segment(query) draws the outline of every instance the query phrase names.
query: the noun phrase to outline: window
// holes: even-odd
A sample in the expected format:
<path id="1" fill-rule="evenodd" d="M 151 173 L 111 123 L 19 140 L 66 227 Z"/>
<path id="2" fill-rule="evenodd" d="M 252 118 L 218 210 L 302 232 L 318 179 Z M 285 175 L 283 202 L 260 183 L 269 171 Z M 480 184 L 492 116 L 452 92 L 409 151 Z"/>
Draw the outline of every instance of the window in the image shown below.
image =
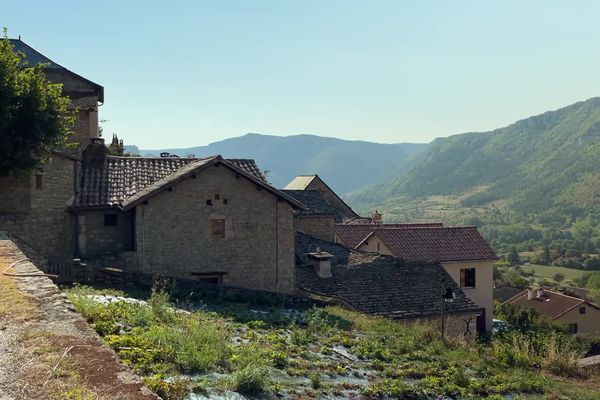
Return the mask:
<path id="1" fill-rule="evenodd" d="M 117 226 L 117 214 L 104 214 L 104 226 Z"/>
<path id="2" fill-rule="evenodd" d="M 214 237 L 224 238 L 225 236 L 225 220 L 223 219 L 210 219 L 209 222 L 209 226 L 210 234 Z"/>
<path id="3" fill-rule="evenodd" d="M 214 195 L 214 199 L 217 200 L 221 199 L 220 198 L 220 193 L 219 195 L 218 193 Z"/>
<path id="4" fill-rule="evenodd" d="M 207 199 L 206 201 L 206 205 L 210 206 L 214 205 L 213 204 L 211 199 Z"/>
<path id="5" fill-rule="evenodd" d="M 463 287 L 473 287 L 473 289 L 476 285 L 476 272 L 475 268 L 469 268 L 465 269 L 461 269 L 460 272 L 460 286 Z"/>
<path id="6" fill-rule="evenodd" d="M 568 332 L 574 334 L 578 333 L 578 324 L 576 323 L 571 323 L 569 324 L 568 325 Z"/>
<path id="7" fill-rule="evenodd" d="M 227 205 L 228 204 L 228 200 L 229 199 L 225 198 L 223 200 L 223 205 Z"/>
<path id="8" fill-rule="evenodd" d="M 196 281 L 204 283 L 212 284 L 221 285 L 223 280 L 223 275 L 227 274 L 223 272 L 213 272 L 205 273 L 193 272 L 190 274 L 194 277 Z"/>
<path id="9" fill-rule="evenodd" d="M 586 307 L 584 306 L 580 307 L 579 308 L 579 314 L 586 314 Z"/>
<path id="10" fill-rule="evenodd" d="M 38 189 L 43 189 L 43 175 L 37 174 L 39 175 L 35 175 L 35 188 Z"/>

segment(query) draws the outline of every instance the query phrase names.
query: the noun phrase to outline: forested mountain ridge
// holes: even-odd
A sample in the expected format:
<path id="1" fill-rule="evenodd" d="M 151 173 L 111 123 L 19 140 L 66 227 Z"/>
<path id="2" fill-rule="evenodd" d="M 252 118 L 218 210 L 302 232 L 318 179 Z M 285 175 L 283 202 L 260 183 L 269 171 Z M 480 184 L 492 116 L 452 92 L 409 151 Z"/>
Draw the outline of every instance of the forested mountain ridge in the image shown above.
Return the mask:
<path id="1" fill-rule="evenodd" d="M 420 155 L 420 161 L 405 175 L 352 196 L 349 201 L 365 209 L 376 208 L 387 210 L 389 216 L 419 218 L 419 213 L 402 214 L 402 207 L 413 202 L 418 203 L 433 196 L 448 196 L 457 199 L 457 207 L 463 211 L 452 214 L 449 222 L 473 222 L 489 231 L 495 226 L 527 224 L 527 229 L 540 229 L 539 235 L 532 235 L 542 241 L 544 227 L 559 230 L 571 229 L 576 221 L 586 221 L 593 225 L 600 205 L 600 98 L 593 98 L 558 110 L 531 117 L 490 132 L 462 134 L 434 140 Z M 590 238 L 600 242 L 600 231 L 591 234 Z"/>
<path id="2" fill-rule="evenodd" d="M 304 174 L 318 174 L 341 195 L 358 190 L 387 177 L 402 175 L 410 168 L 412 156 L 427 145 L 406 143 L 392 144 L 384 144 L 361 141 L 352 141 L 312 135 L 293 135 L 285 137 L 250 133 L 245 135 L 212 143 L 208 145 L 188 148 L 153 150 L 140 150 L 133 146 L 127 146 L 126 151 L 147 156 L 152 155 L 156 156 L 165 151 L 182 156 L 193 154 L 198 157 L 220 154 L 226 158 L 253 158 L 261 168 L 267 169 L 269 181 L 276 187 L 283 187 L 297 175 Z"/>

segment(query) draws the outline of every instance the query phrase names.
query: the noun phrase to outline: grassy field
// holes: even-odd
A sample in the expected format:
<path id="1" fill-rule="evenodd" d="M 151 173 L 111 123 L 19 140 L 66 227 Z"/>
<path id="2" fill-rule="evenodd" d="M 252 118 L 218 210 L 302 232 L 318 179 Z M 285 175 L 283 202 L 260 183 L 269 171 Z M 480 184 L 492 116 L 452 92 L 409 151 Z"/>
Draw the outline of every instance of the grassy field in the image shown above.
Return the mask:
<path id="1" fill-rule="evenodd" d="M 441 337 L 434 326 L 425 324 L 399 324 L 390 320 L 368 316 L 336 307 L 289 308 L 283 305 L 269 306 L 236 302 L 194 303 L 193 312 L 175 311 L 165 292 L 154 291 L 146 303 L 130 303 L 122 301 L 98 302 L 91 287 L 77 287 L 68 291 L 69 297 L 79 311 L 103 338 L 134 371 L 143 376 L 147 385 L 163 399 L 173 400 L 184 399 L 193 391 L 200 398 L 235 398 L 236 393 L 252 398 L 269 399 L 356 399 L 363 398 L 430 399 L 437 398 L 502 400 L 508 397 L 515 399 L 596 399 L 600 394 L 600 376 L 582 374 L 573 363 L 581 352 L 573 347 L 569 337 L 552 334 L 542 347 L 525 334 L 517 333 L 509 337 L 499 336 L 477 344 Z"/>
<path id="2" fill-rule="evenodd" d="M 582 270 L 562 267 L 556 266 L 552 266 L 532 264 L 530 265 L 525 265 L 521 266 L 522 270 L 528 273 L 534 272 L 534 277 L 539 278 L 547 278 L 551 280 L 556 273 L 560 273 L 564 275 L 566 280 L 570 280 L 572 281 L 577 278 L 584 274 L 586 271 Z"/>

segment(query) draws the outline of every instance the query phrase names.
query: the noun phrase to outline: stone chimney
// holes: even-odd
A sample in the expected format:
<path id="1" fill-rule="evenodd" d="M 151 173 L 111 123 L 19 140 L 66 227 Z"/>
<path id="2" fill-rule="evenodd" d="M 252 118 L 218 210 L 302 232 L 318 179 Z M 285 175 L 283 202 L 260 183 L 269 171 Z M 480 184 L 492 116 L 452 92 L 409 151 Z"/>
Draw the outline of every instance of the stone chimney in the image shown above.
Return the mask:
<path id="1" fill-rule="evenodd" d="M 534 291 L 531 289 L 527 289 L 527 298 L 528 300 L 532 300 L 534 296 Z"/>
<path id="2" fill-rule="evenodd" d="M 376 211 L 372 214 L 372 220 L 373 224 L 379 225 L 382 224 L 383 220 L 383 214 L 378 212 L 378 210 L 374 210 Z"/>
<path id="3" fill-rule="evenodd" d="M 100 138 L 92 138 L 90 142 L 82 154 L 82 163 L 84 167 L 91 168 L 103 168 L 107 155 L 108 150 L 104 143 L 104 139 Z"/>
<path id="4" fill-rule="evenodd" d="M 333 256 L 331 253 L 321 251 L 318 247 L 315 252 L 308 254 L 308 258 L 311 259 L 314 268 L 316 272 L 319 277 L 324 279 L 332 277 L 331 266 L 331 261 L 330 261 Z"/>

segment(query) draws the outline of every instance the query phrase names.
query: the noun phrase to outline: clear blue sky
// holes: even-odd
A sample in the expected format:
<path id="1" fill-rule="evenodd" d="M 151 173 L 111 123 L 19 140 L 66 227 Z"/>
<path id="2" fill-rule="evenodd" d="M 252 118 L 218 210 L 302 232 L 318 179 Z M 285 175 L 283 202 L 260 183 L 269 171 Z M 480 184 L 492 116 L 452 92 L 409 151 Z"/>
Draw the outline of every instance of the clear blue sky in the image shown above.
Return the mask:
<path id="1" fill-rule="evenodd" d="M 50 1 L 2 0 L 0 24 L 8 28 L 10 37 L 21 35 L 26 42 L 60 64 L 104 86 L 106 101 L 100 110 L 107 136 L 116 131 L 126 142 L 143 148 L 188 147 L 253 132 L 280 135 L 305 133 L 382 142 L 427 142 L 438 136 L 493 129 L 531 115 L 554 109 L 600 94 L 600 1 L 489 1 L 311 0 L 117 1 Z"/>

